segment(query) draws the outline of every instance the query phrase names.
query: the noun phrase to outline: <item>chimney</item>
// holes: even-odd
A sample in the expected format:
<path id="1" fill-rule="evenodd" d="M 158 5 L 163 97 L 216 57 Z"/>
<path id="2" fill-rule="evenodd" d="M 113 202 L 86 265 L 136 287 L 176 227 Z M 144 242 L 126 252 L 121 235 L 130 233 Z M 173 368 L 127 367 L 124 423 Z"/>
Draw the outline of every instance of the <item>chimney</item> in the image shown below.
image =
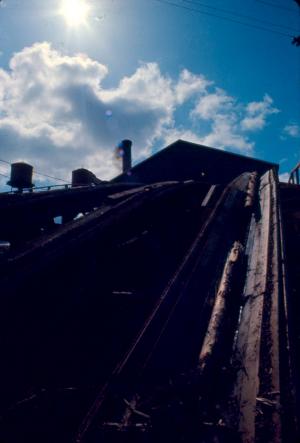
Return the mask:
<path id="1" fill-rule="evenodd" d="M 122 163 L 123 161 L 122 171 L 123 173 L 127 173 L 131 168 L 132 166 L 131 153 L 132 141 L 126 139 L 122 141 L 119 146 L 120 150 L 122 153 Z"/>

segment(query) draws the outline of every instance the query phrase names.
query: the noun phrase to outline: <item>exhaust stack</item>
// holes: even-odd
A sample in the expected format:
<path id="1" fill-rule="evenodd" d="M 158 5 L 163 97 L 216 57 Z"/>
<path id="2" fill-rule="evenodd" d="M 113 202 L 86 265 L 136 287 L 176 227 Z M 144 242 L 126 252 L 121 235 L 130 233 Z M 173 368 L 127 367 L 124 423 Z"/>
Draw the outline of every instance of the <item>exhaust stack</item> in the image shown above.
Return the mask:
<path id="1" fill-rule="evenodd" d="M 122 157 L 122 173 L 126 173 L 131 169 L 132 165 L 131 149 L 132 145 L 132 141 L 127 139 L 126 139 L 121 142 L 119 146 L 120 154 Z"/>

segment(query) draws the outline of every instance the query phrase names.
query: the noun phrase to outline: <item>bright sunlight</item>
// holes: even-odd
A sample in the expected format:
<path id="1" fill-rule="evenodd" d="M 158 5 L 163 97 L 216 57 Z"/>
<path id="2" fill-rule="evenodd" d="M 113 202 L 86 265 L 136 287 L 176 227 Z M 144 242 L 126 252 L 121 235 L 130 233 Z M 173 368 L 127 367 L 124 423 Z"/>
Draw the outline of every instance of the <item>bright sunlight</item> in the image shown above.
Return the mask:
<path id="1" fill-rule="evenodd" d="M 87 19 L 89 10 L 89 6 L 85 0 L 63 0 L 60 10 L 61 15 L 65 18 L 65 20 L 68 25 L 73 27 L 81 25 L 85 23 Z"/>

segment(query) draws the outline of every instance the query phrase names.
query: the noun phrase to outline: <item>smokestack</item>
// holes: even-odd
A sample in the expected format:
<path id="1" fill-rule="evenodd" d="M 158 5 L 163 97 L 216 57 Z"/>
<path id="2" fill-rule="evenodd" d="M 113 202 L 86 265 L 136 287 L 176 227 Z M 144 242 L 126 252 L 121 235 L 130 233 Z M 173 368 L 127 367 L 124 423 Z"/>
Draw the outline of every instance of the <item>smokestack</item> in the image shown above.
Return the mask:
<path id="1" fill-rule="evenodd" d="M 119 146 L 120 147 L 120 151 L 122 151 L 122 160 L 123 164 L 122 165 L 123 173 L 126 173 L 131 169 L 132 165 L 131 153 L 132 141 L 126 139 L 122 141 Z"/>

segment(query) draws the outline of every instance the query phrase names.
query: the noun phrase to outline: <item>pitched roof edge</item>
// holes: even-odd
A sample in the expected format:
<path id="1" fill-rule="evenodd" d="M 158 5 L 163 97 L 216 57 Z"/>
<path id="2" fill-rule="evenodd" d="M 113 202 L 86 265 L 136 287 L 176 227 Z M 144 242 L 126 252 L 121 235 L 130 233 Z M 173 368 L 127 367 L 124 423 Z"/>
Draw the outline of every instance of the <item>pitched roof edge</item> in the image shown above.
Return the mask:
<path id="1" fill-rule="evenodd" d="M 131 170 L 133 170 L 143 164 L 155 157 L 159 156 L 167 150 L 171 149 L 171 148 L 179 143 L 183 143 L 185 144 L 192 145 L 199 148 L 199 147 L 210 150 L 215 151 L 220 151 L 226 154 L 241 158 L 246 158 L 255 161 L 263 163 L 272 167 L 276 167 L 277 172 L 279 168 L 279 164 L 270 162 L 253 157 L 251 157 L 244 155 L 221 149 L 215 148 L 200 144 L 192 142 L 187 141 L 182 139 L 178 139 L 165 147 L 156 152 L 152 155 L 141 161 L 132 167 Z M 114 177 L 111 181 L 117 180 L 125 174 L 123 173 L 122 173 Z"/>

